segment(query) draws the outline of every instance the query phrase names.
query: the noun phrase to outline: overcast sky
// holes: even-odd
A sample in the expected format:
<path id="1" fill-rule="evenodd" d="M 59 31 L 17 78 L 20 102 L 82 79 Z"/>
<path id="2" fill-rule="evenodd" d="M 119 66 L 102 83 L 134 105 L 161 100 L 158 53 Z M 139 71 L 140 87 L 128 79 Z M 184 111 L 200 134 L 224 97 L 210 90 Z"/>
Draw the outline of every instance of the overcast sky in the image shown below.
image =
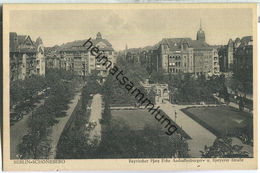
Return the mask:
<path id="1" fill-rule="evenodd" d="M 168 9 L 158 10 L 154 9 L 120 10 L 74 10 L 66 11 L 64 10 L 42 11 L 37 10 L 33 11 L 12 11 L 10 14 L 10 31 L 25 35 L 30 35 L 33 40 L 40 36 L 45 46 L 50 46 L 59 45 L 66 42 L 76 40 L 87 39 L 90 37 L 95 38 L 97 32 L 101 32 L 103 38 L 107 39 L 113 45 L 114 49 L 119 50 L 124 49 L 127 43 L 128 48 L 138 47 L 142 47 L 155 44 L 163 38 L 188 37 L 196 40 L 196 33 L 199 28 L 201 18 L 202 23 L 202 27 L 206 35 L 206 41 L 210 44 L 226 44 L 230 38 L 243 37 L 243 36 L 252 35 L 252 14 L 250 9 L 210 9 Z"/>

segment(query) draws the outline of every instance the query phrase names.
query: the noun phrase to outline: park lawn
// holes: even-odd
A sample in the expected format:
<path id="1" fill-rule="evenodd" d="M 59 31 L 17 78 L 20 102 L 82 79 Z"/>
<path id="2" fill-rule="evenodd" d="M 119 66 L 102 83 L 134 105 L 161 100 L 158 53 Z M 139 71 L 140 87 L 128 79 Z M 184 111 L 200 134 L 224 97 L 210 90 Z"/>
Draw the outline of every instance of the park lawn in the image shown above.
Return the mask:
<path id="1" fill-rule="evenodd" d="M 160 130 L 161 128 L 159 122 L 154 118 L 155 117 L 145 110 L 113 110 L 115 111 L 111 111 L 112 117 L 112 123 L 123 123 L 127 125 L 130 129 L 131 130 L 143 130 L 147 127 L 151 128 L 152 129 L 156 129 Z"/>
<path id="2" fill-rule="evenodd" d="M 250 114 L 246 112 L 240 112 L 237 110 L 233 108 L 226 106 L 220 106 L 216 107 L 206 107 L 188 108 L 181 110 L 193 119 L 209 130 L 214 134 L 217 136 L 237 136 L 241 131 L 245 131 L 245 128 L 249 127 L 252 128 L 252 118 Z"/>
<path id="3" fill-rule="evenodd" d="M 164 129 L 158 121 L 146 110 L 137 109 L 135 110 L 111 110 L 112 118 L 110 123 L 103 134 L 102 140 L 97 152 L 101 158 L 161 158 L 184 157 L 188 157 L 188 144 L 183 140 L 181 140 L 180 135 L 176 134 L 169 136 L 165 134 L 166 129 Z"/>
<path id="4" fill-rule="evenodd" d="M 137 131 L 141 131 L 143 130 L 148 131 L 153 130 L 157 131 L 160 135 L 165 136 L 165 132 L 167 131 L 167 128 L 163 128 L 165 127 L 159 122 L 155 119 L 154 115 L 151 115 L 145 108 L 144 110 L 140 109 L 135 109 L 137 110 L 113 110 L 111 111 L 112 117 L 112 121 L 111 121 L 113 125 L 121 124 L 121 126 L 126 126 L 130 129 L 129 130 Z M 191 139 L 189 135 L 184 131 L 176 124 L 173 122 L 172 121 L 177 128 L 178 133 L 180 133 L 182 137 L 186 138 L 187 139 Z M 161 112 L 163 112 L 162 109 Z"/>

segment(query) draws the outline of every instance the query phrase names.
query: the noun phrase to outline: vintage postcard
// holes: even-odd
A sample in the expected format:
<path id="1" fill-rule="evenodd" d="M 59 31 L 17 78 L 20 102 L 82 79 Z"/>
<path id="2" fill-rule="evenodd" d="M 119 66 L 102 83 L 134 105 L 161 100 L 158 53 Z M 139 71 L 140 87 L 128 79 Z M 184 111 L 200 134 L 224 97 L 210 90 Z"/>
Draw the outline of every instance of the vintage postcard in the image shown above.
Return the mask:
<path id="1" fill-rule="evenodd" d="M 256 44 L 257 20 L 257 4 L 18 4 L 3 4 L 3 51 L 4 87 L 3 162 L 4 170 L 13 171 L 21 171 L 36 170 L 40 171 L 71 170 L 165 170 L 220 169 L 257 169 L 257 88 L 256 84 L 257 56 Z"/>

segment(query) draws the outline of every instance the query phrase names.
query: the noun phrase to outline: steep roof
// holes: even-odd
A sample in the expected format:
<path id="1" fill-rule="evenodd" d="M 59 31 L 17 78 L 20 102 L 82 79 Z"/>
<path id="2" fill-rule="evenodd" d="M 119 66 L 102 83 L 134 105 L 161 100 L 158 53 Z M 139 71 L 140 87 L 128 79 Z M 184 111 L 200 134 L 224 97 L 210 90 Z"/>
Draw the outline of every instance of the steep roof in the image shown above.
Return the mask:
<path id="1" fill-rule="evenodd" d="M 71 49 L 73 47 L 78 47 L 83 46 L 83 45 L 87 40 L 88 39 L 84 40 L 78 40 L 70 42 L 68 42 L 59 46 L 58 51 L 63 51 Z"/>
<path id="2" fill-rule="evenodd" d="M 147 46 L 143 48 L 142 47 L 143 51 L 148 51 L 153 49 L 153 46 Z"/>
<path id="3" fill-rule="evenodd" d="M 153 46 L 153 49 L 158 49 L 161 44 L 168 45 L 170 50 L 173 51 L 179 50 L 181 49 L 181 45 L 185 43 L 188 44 L 189 47 L 196 49 L 212 49 L 213 47 L 208 44 L 204 41 L 198 40 L 193 40 L 190 38 L 164 38 L 158 43 Z"/>
<path id="4" fill-rule="evenodd" d="M 16 51 L 25 52 L 35 52 L 36 50 L 35 44 L 34 43 L 31 39 L 30 36 L 22 35 L 16 35 L 18 34 L 14 32 L 10 32 L 9 35 L 9 46 L 10 52 L 18 52 Z M 20 46 L 26 43 L 26 41 L 28 41 L 32 44 L 33 48 L 23 47 Z"/>
<path id="5" fill-rule="evenodd" d="M 212 48 L 210 45 L 203 41 L 196 40 L 192 40 L 189 42 L 190 46 L 191 47 L 195 49 L 208 48 Z"/>
<path id="6" fill-rule="evenodd" d="M 250 42 L 254 41 L 253 40 L 253 37 L 251 36 L 246 36 L 242 38 L 241 37 L 241 42 L 240 46 L 246 46 L 250 44 Z"/>
<path id="7" fill-rule="evenodd" d="M 165 38 L 163 39 L 161 44 L 167 44 L 169 46 L 170 50 L 174 51 L 175 50 L 179 50 L 181 48 L 181 44 L 185 42 L 187 42 L 187 43 L 191 41 L 191 38 Z"/>
<path id="8" fill-rule="evenodd" d="M 17 37 L 18 43 L 19 45 L 24 43 L 24 42 L 26 39 L 26 35 L 18 35 Z"/>
<path id="9" fill-rule="evenodd" d="M 85 42 L 89 39 L 86 39 L 82 40 L 78 40 L 70 42 L 63 44 L 59 47 L 58 51 L 76 51 L 87 50 L 87 47 L 83 47 L 84 43 L 87 43 Z M 109 51 L 107 50 L 113 51 L 114 49 L 112 47 L 111 43 L 109 42 L 105 39 L 100 39 L 100 38 L 98 39 L 93 39 L 89 40 L 94 44 L 92 45 L 96 45 L 101 42 L 105 44 L 106 46 L 103 48 L 99 48 L 100 50 Z"/>

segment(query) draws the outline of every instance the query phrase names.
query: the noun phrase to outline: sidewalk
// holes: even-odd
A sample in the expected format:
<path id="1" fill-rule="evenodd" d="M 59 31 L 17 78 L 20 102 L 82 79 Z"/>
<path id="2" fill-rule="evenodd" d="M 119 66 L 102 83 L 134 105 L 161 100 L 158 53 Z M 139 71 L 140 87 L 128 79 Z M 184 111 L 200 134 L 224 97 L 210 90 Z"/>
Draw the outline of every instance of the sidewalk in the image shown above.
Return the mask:
<path id="1" fill-rule="evenodd" d="M 102 96 L 99 94 L 95 94 L 97 95 L 94 95 L 92 100 L 91 109 L 90 115 L 89 122 L 95 122 L 96 124 L 96 125 L 93 130 L 90 131 L 89 137 L 91 141 L 97 139 L 99 143 L 101 140 L 101 126 L 100 121 L 102 118 L 102 114 L 103 110 L 102 105 Z"/>
<path id="2" fill-rule="evenodd" d="M 192 106 L 197 106 L 195 105 L 174 105 L 168 102 L 163 104 L 159 104 L 160 108 L 174 121 L 193 139 L 187 140 L 187 142 L 190 150 L 189 153 L 192 158 L 198 158 L 202 157 L 200 151 L 204 151 L 204 147 L 205 145 L 210 146 L 212 146 L 216 138 L 217 137 L 205 128 L 203 127 L 195 121 L 181 111 L 182 108 L 184 108 Z M 176 118 L 176 122 L 175 119 L 175 110 L 177 113 Z M 201 105 L 199 106 L 203 106 L 205 105 Z"/>
<path id="3" fill-rule="evenodd" d="M 80 99 L 81 92 L 78 92 L 74 97 L 70 104 L 69 105 L 69 109 L 66 111 L 67 115 L 67 116 L 59 118 L 55 118 L 60 122 L 52 126 L 52 131 L 49 137 L 50 141 L 51 141 L 50 145 L 51 149 L 50 154 L 48 158 L 49 159 L 55 159 L 56 153 L 56 148 L 61 135 L 65 126 L 67 122 L 70 118 L 77 104 L 79 99 Z"/>

